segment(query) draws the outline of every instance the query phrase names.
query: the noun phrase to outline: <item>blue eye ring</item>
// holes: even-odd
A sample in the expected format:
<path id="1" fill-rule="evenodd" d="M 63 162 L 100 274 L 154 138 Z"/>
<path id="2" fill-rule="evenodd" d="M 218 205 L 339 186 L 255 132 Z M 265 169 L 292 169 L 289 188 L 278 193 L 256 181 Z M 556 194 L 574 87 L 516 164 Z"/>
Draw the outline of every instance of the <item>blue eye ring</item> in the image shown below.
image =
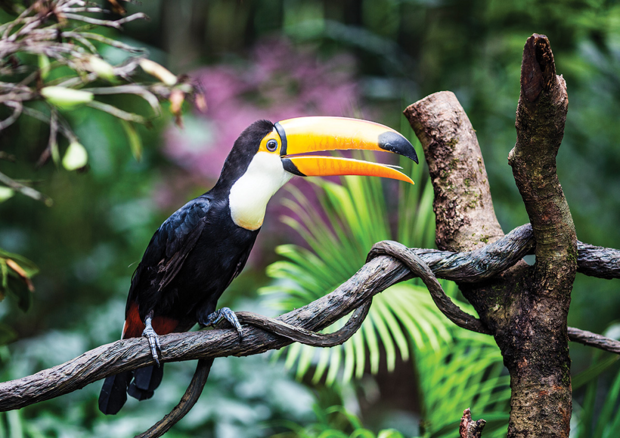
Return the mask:
<path id="1" fill-rule="evenodd" d="M 278 146 L 278 144 L 276 140 L 272 139 L 267 142 L 266 147 L 268 151 L 273 152 L 277 150 Z"/>

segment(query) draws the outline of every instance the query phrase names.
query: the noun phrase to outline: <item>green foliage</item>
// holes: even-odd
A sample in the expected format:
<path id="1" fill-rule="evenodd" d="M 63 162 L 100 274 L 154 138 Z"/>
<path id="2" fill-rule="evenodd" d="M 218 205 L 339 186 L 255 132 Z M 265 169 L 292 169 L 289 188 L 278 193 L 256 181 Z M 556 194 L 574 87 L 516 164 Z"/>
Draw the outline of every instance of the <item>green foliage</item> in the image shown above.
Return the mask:
<path id="1" fill-rule="evenodd" d="M 503 360 L 499 350 L 492 337 L 470 332 L 462 329 L 452 328 L 453 337 L 451 341 L 437 349 L 423 348 L 416 350 L 414 357 L 419 378 L 421 394 L 423 401 L 423 426 L 429 437 L 437 438 L 452 438 L 458 429 L 461 416 L 465 408 L 470 407 L 475 418 L 484 418 L 487 422 L 484 432 L 484 437 L 498 437 L 505 436 L 507 428 L 510 396 L 509 377 L 503 365 Z M 472 312 L 463 301 L 457 304 Z"/>
<path id="2" fill-rule="evenodd" d="M 583 398 L 580 403 L 574 398 L 573 403 L 573 419 L 575 423 L 574 438 L 611 438 L 617 436 L 620 425 L 620 370 L 616 367 L 615 374 L 603 373 L 608 369 L 617 364 L 620 357 L 615 354 L 604 353 L 598 350 L 593 353 L 591 365 L 584 371 L 572 378 L 573 391 L 582 389 Z M 608 336 L 619 328 L 617 323 L 607 330 Z"/>
<path id="3" fill-rule="evenodd" d="M 428 436 L 446 438 L 453 435 L 464 409 L 470 406 L 475 414 L 490 421 L 486 433 L 491 437 L 505 433 L 508 417 L 509 383 L 500 353 L 492 338 L 468 332 L 452 325 L 437 309 L 424 286 L 411 281 L 393 286 L 375 297 L 368 317 L 358 332 L 342 346 L 319 350 L 299 344 L 291 345 L 286 354 L 286 366 L 296 366 L 296 377 L 300 378 L 314 369 L 312 381 L 316 383 L 324 379 L 328 386 L 337 380 L 346 383 L 355 378 L 360 378 L 368 367 L 373 374 L 378 371 L 381 351 L 385 352 L 387 369 L 393 371 L 398 353 L 405 360 L 413 357 L 419 377 L 424 419 L 423 426 Z M 391 214 L 385 200 L 395 193 L 390 191 L 386 196 L 380 179 L 344 177 L 342 185 L 324 181 L 315 182 L 320 204 L 319 210 L 296 188 L 289 189 L 294 201 L 283 201 L 296 216 L 285 216 L 281 219 L 302 236 L 309 249 L 294 244 L 277 247 L 277 252 L 288 260 L 273 263 L 268 269 L 268 274 L 279 281 L 273 286 L 260 290 L 264 295 L 277 297 L 280 308 L 287 310 L 302 306 L 330 292 L 356 272 L 364 262 L 366 254 L 375 242 L 393 237 L 390 226 Z M 398 185 L 396 238 L 408 246 L 431 245 L 433 237 L 432 188 L 420 167 L 407 168 L 417 185 Z M 455 299 L 456 289 L 453 283 L 443 282 L 445 290 Z M 456 300 L 457 304 L 473 312 L 467 303 Z M 343 325 L 341 321 L 326 331 L 336 330 Z"/>
<path id="4" fill-rule="evenodd" d="M 204 97 L 195 91 L 192 82 L 186 77 L 180 79 L 161 65 L 146 58 L 147 52 L 108 36 L 107 28 L 120 29 L 121 25 L 135 20 L 148 18 L 141 12 L 114 20 L 94 18 L 97 13 L 108 17 L 110 13 L 96 4 L 85 7 L 80 3 L 64 0 L 49 2 L 37 2 L 29 7 L 13 7 L 4 9 L 19 15 L 8 18 L 5 13 L 0 14 L 0 88 L 0 113 L 11 111 L 10 117 L 0 117 L 0 132 L 18 121 L 25 114 L 49 125 L 48 145 L 38 160 L 39 167 L 51 157 L 55 163 L 71 171 L 85 168 L 89 161 L 89 155 L 72 126 L 71 114 L 86 107 L 109 114 L 120 122 L 127 135 L 133 155 L 139 160 L 141 154 L 141 143 L 132 123 L 147 124 L 161 115 L 161 101 L 168 101 L 179 126 L 183 102 L 188 97 L 192 98 L 199 108 L 205 109 Z M 8 199 L 15 191 L 50 204 L 50 200 L 28 185 L 0 173 L 0 182 L 7 187 L 0 186 L 0 201 Z M 134 112 L 130 105 L 110 104 L 110 95 L 131 95 L 149 105 L 151 114 L 147 116 Z M 58 137 L 64 137 L 68 145 L 61 160 Z M 107 62 L 111 58 L 116 58 L 116 63 Z"/>
<path id="5" fill-rule="evenodd" d="M 267 295 L 286 293 L 277 306 L 281 309 L 290 309 L 301 306 L 329 292 L 346 280 L 364 263 L 366 254 L 375 242 L 391 238 L 389 223 L 383 188 L 379 179 L 344 177 L 342 185 L 320 180 L 313 183 L 324 195 L 321 199 L 323 217 L 301 191 L 294 187 L 288 188 L 293 198 L 282 201 L 297 217 L 285 216 L 281 219 L 301 235 L 311 250 L 294 245 L 284 245 L 277 248 L 277 252 L 289 260 L 277 262 L 268 268 L 268 275 L 281 281 L 275 286 L 261 289 L 260 293 Z M 397 351 L 405 358 L 409 357 L 408 339 L 423 340 L 437 347 L 441 340 L 449 339 L 448 332 L 440 321 L 442 317 L 423 287 L 411 284 L 396 286 L 375 297 L 368 317 L 359 332 L 342 346 L 317 350 L 309 346 L 295 345 L 289 349 L 286 362 L 289 367 L 297 361 L 297 377 L 306 374 L 313 361 L 317 361 L 313 381 L 317 382 L 326 374 L 327 384 L 333 384 L 342 363 L 344 367 L 343 381 L 347 382 L 354 376 L 361 377 L 366 366 L 365 358 L 368 351 L 371 372 L 376 373 L 378 369 L 380 345 L 386 350 L 388 369 L 393 370 Z M 421 244 L 432 239 L 432 192 L 430 184 L 425 184 L 425 194 L 421 193 L 420 185 L 412 186 L 402 184 L 397 187 L 402 199 L 409 201 L 399 212 L 399 221 L 409 220 L 412 228 L 400 226 L 398 239 L 406 244 L 417 240 Z M 412 172 L 410 164 L 407 172 L 417 181 L 423 180 L 421 165 Z M 342 320 L 327 331 L 336 330 L 342 326 Z M 422 214 L 412 215 L 410 209 Z"/>
<path id="6" fill-rule="evenodd" d="M 308 425 L 303 426 L 290 422 L 282 423 L 283 426 L 288 428 L 293 432 L 286 432 L 271 436 L 274 438 L 287 438 L 291 437 L 308 438 L 405 438 L 402 434 L 394 429 L 385 429 L 380 431 L 376 434 L 363 426 L 361 420 L 341 406 L 333 406 L 324 410 L 316 404 L 313 408 L 317 421 Z"/>
<path id="7" fill-rule="evenodd" d="M 39 271 L 36 265 L 25 257 L 0 249 L 0 301 L 2 301 L 6 295 L 10 295 L 17 301 L 19 306 L 23 311 L 27 311 L 31 304 L 31 297 L 34 287 L 31 280 Z M 7 328 L 3 328 L 0 337 L 0 345 L 4 345 L 2 338 L 6 339 Z"/>

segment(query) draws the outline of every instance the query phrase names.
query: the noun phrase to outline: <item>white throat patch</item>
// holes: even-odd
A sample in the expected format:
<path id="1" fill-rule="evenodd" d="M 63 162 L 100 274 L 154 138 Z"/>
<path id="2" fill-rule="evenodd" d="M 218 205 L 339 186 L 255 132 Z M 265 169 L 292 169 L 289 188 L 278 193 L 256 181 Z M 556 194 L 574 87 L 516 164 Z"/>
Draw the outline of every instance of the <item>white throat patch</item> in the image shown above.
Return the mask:
<path id="1" fill-rule="evenodd" d="M 249 230 L 255 230 L 261 227 L 263 222 L 267 203 L 272 196 L 287 182 L 294 175 L 284 170 L 280 156 L 274 153 L 258 152 L 252 160 L 247 170 L 232 187 L 230 191 L 229 202 L 232 219 L 236 225 Z"/>

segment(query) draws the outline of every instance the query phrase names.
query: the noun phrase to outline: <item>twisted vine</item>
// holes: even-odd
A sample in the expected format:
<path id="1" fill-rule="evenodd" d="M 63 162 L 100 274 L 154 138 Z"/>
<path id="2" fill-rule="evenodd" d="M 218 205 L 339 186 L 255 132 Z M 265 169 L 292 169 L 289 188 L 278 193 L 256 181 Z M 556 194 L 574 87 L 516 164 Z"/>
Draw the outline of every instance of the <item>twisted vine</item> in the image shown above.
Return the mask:
<path id="1" fill-rule="evenodd" d="M 235 330 L 225 329 L 171 334 L 161 337 L 163 362 L 199 359 L 196 373 L 182 400 L 172 412 L 140 437 L 151 438 L 161 436 L 190 410 L 202 392 L 213 358 L 235 355 L 244 356 L 281 348 L 295 342 L 320 347 L 329 347 L 342 344 L 357 331 L 368 313 L 374 295 L 401 281 L 416 277 L 423 279 L 439 309 L 458 326 L 489 335 L 489 330 L 477 319 L 458 308 L 444 292 L 437 280 L 441 278 L 464 282 L 476 282 L 498 275 L 515 264 L 524 255 L 532 252 L 534 244 L 531 226 L 523 225 L 495 242 L 473 251 L 460 253 L 423 249 L 410 249 L 396 242 L 386 241 L 377 243 L 370 252 L 366 264 L 352 277 L 333 292 L 305 306 L 274 319 L 247 312 L 237 312 L 240 321 L 245 324 L 243 340 L 239 340 Z M 17 380 L 0 383 L 0 411 L 16 409 L 71 392 L 110 375 L 147 365 L 153 364 L 147 341 L 141 338 L 132 338 L 101 346 L 63 364 Z M 578 269 L 586 274 L 608 278 L 620 278 L 620 251 L 579 243 Z M 569 327 L 569 340 L 620 354 L 620 342 L 600 335 Z M 326 334 L 316 333 L 351 312 L 353 313 L 343 328 L 334 333 Z"/>

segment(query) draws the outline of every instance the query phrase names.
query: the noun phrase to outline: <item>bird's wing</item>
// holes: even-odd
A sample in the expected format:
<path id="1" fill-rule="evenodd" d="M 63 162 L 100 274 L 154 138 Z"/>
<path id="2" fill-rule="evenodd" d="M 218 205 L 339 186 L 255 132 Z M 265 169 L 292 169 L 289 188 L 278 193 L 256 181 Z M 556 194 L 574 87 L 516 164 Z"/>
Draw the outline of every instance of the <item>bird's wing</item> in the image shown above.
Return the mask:
<path id="1" fill-rule="evenodd" d="M 194 248 L 207 223 L 207 214 L 210 204 L 208 199 L 202 198 L 197 198 L 179 209 L 164 222 L 156 232 L 152 238 L 139 265 L 134 274 L 132 281 L 127 304 L 127 313 L 132 302 L 136 301 L 137 295 L 148 295 L 153 297 L 162 291 L 174 279 L 181 269 L 187 257 Z"/>
<path id="2" fill-rule="evenodd" d="M 252 249 L 253 244 L 247 247 L 245 251 L 241 254 L 230 279 L 227 284 L 226 289 L 232 282 L 242 271 L 248 259 Z"/>

